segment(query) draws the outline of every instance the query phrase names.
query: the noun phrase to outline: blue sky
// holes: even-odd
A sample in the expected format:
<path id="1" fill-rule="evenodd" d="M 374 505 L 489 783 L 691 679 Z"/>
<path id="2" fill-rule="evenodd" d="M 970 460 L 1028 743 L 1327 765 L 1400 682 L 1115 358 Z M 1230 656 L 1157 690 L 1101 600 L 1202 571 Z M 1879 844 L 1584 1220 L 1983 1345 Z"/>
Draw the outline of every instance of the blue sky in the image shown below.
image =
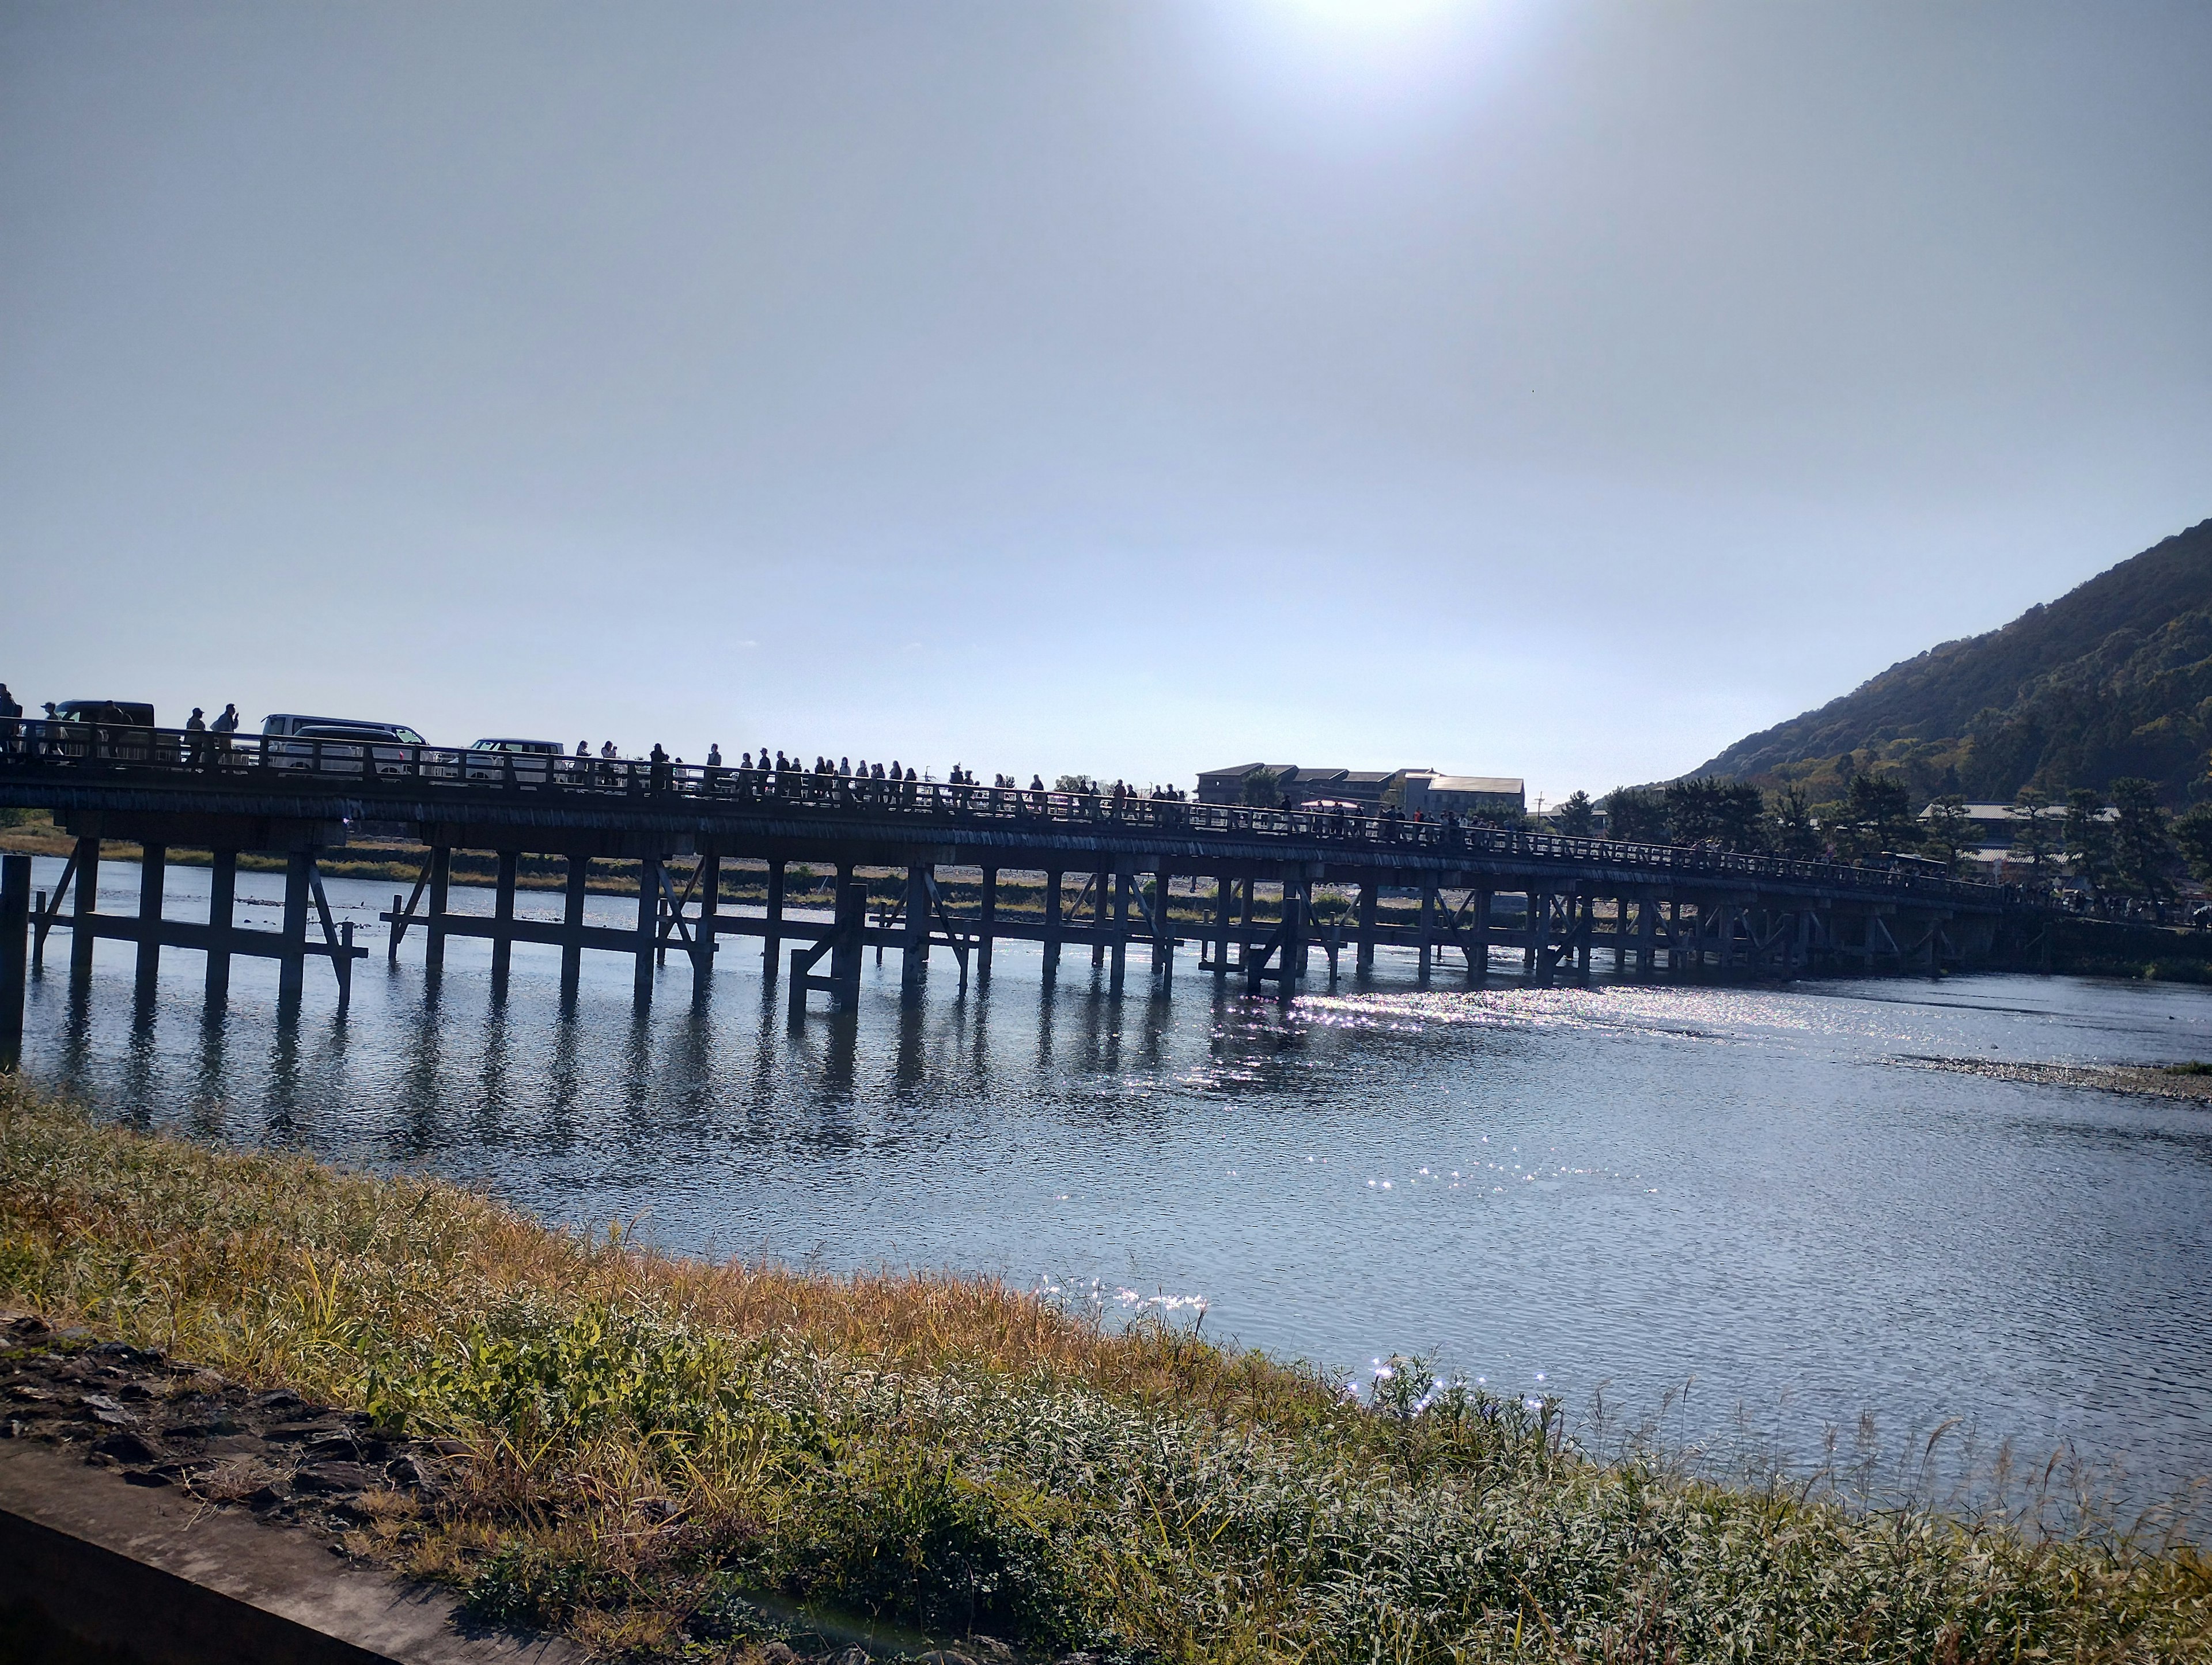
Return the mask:
<path id="1" fill-rule="evenodd" d="M 514 732 L 702 754 L 707 743 L 1153 781 L 1249 758 L 1518 775 L 1547 794 L 1669 775 L 1939 640 L 1986 629 L 2212 512 L 2211 10 L 2199 5 L 1656 5 L 1324 0 L 806 4 L 36 5 L 0 7 L 0 673 L 22 698 L 111 697 L 392 718 L 446 741 Z"/>

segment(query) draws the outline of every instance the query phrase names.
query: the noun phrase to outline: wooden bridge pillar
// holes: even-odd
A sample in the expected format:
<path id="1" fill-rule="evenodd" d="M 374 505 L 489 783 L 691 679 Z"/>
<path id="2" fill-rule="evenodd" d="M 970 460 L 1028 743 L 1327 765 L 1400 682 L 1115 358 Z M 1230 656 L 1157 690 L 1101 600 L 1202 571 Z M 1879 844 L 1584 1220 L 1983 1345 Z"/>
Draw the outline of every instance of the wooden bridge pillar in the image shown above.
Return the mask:
<path id="1" fill-rule="evenodd" d="M 1119 999 L 1123 992 L 1126 967 L 1130 895 L 1133 882 L 1133 873 L 1126 864 L 1117 863 L 1113 874 L 1112 933 L 1110 946 L 1109 992 L 1113 998 Z"/>
<path id="2" fill-rule="evenodd" d="M 1042 957 L 1042 975 L 1048 983 L 1055 977 L 1060 955 L 1064 873 L 1058 870 L 1048 870 L 1045 874 Z"/>
<path id="3" fill-rule="evenodd" d="M 492 938 L 491 990 L 494 1000 L 505 998 L 511 967 L 516 881 L 519 869 L 519 852 L 511 848 L 497 852 L 497 869 L 495 894 L 495 927 Z"/>
<path id="4" fill-rule="evenodd" d="M 1152 920 L 1153 927 L 1152 974 L 1164 987 L 1171 982 L 1176 940 L 1170 921 L 1170 893 L 1172 879 L 1171 869 L 1164 863 L 1158 867 L 1155 876 Z"/>
<path id="5" fill-rule="evenodd" d="M 448 910 L 451 848 L 443 844 L 433 847 L 431 853 L 425 933 L 425 981 L 434 985 L 441 976 L 447 935 L 444 921 Z"/>
<path id="6" fill-rule="evenodd" d="M 563 1000 L 573 1000 L 580 987 L 585 910 L 588 888 L 589 857 L 573 854 L 568 856 L 563 909 L 561 975 L 561 991 Z"/>
<path id="7" fill-rule="evenodd" d="M 20 1066 L 27 983 L 27 933 L 30 925 L 31 858 L 26 854 L 0 855 L 0 1073 L 12 1073 Z"/>
<path id="8" fill-rule="evenodd" d="M 979 988 L 989 981 L 992 966 L 994 937 L 996 915 L 999 868 L 987 866 L 981 871 L 979 927 L 976 951 L 976 974 Z"/>
<path id="9" fill-rule="evenodd" d="M 1092 886 L 1092 936 L 1091 964 L 1096 968 L 1104 964 L 1109 916 L 1109 893 L 1112 874 L 1109 867 L 1102 866 L 1094 872 Z"/>
<path id="10" fill-rule="evenodd" d="M 788 1019 L 793 1030 L 804 1024 L 805 996 L 811 989 L 830 993 L 832 1013 L 850 1012 L 857 1007 L 866 939 L 868 890 L 866 881 L 855 878 L 853 863 L 839 863 L 835 883 L 833 921 L 830 935 L 808 946 L 792 950 L 789 967 Z M 830 958 L 830 974 L 826 977 L 811 975 L 811 968 L 826 954 Z"/>
<path id="11" fill-rule="evenodd" d="M 1535 976 L 1543 970 L 1542 956 L 1548 943 L 1550 899 L 1547 894 L 1532 889 L 1526 893 L 1526 925 L 1523 961 L 1524 975 Z"/>
<path id="12" fill-rule="evenodd" d="M 136 999 L 142 1003 L 152 1002 L 157 993 L 161 952 L 160 931 L 163 918 L 166 880 L 166 845 L 149 842 L 143 844 L 138 905 L 139 932 L 136 951 Z"/>
<path id="13" fill-rule="evenodd" d="M 94 837 L 77 839 L 75 854 L 75 884 L 70 951 L 70 980 L 73 988 L 81 991 L 89 986 L 94 941 L 94 920 L 98 909 L 98 888 L 100 841 Z"/>
<path id="14" fill-rule="evenodd" d="M 763 980 L 773 987 L 780 962 L 781 930 L 786 889 L 786 862 L 780 858 L 767 862 L 765 915 L 763 955 Z M 841 866 L 841 874 L 848 870 Z"/>
<path id="15" fill-rule="evenodd" d="M 1240 969 L 1251 957 L 1256 919 L 1255 880 L 1248 877 L 1242 883 L 1239 966 Z"/>
<path id="16" fill-rule="evenodd" d="M 1232 928 L 1234 884 L 1229 876 L 1218 877 L 1213 926 L 1212 969 L 1217 977 L 1224 976 L 1227 970 L 1227 951 Z"/>
<path id="17" fill-rule="evenodd" d="M 1418 976 L 1424 984 L 1429 980 L 1431 973 L 1435 921 L 1437 896 L 1435 886 L 1424 880 L 1420 887 L 1418 936 Z"/>
<path id="18" fill-rule="evenodd" d="M 853 863 L 837 864 L 830 951 L 832 1010 L 847 1012 L 857 1009 L 864 954 L 868 884 L 855 875 Z M 793 978 L 794 994 L 804 991 L 805 979 Z"/>
<path id="19" fill-rule="evenodd" d="M 1655 897 L 1647 890 L 1638 898 L 1637 973 L 1640 979 L 1655 975 L 1656 961 L 1656 906 Z"/>
<path id="20" fill-rule="evenodd" d="M 1376 935 L 1378 927 L 1380 874 L 1370 872 L 1361 878 L 1357 918 L 1356 971 L 1363 975 L 1371 973 L 1375 963 Z"/>
<path id="21" fill-rule="evenodd" d="M 696 879 L 702 902 L 690 951 L 696 995 L 704 993 L 710 984 L 717 945 L 716 937 L 720 884 L 720 857 L 718 851 L 711 848 L 701 854 Z"/>
<path id="22" fill-rule="evenodd" d="M 234 923 L 235 885 L 238 852 L 234 850 L 213 850 L 209 909 L 210 944 L 205 956 L 204 998 L 210 1005 L 219 1005 L 227 1000 L 231 963 L 230 935 Z"/>
<path id="23" fill-rule="evenodd" d="M 313 852 L 304 848 L 288 852 L 282 932 L 278 994 L 280 1003 L 297 1002 L 303 994 L 305 949 Z"/>
<path id="24" fill-rule="evenodd" d="M 1479 889 L 1474 892 L 1468 970 L 1470 981 L 1478 984 L 1486 981 L 1492 936 L 1492 915 L 1493 892 L 1487 889 Z"/>
<path id="25" fill-rule="evenodd" d="M 1595 892 L 1585 892 L 1571 905 L 1574 910 L 1573 934 L 1576 972 L 1586 982 L 1591 969 L 1595 898 Z"/>
<path id="26" fill-rule="evenodd" d="M 929 880 L 933 871 L 928 866 L 913 865 L 908 866 L 904 903 L 901 981 L 902 995 L 910 996 L 919 993 L 927 978 L 929 948 L 928 937 L 930 924 Z"/>
<path id="27" fill-rule="evenodd" d="M 641 1002 L 649 1001 L 653 994 L 659 910 L 661 858 L 649 854 L 641 857 L 635 933 L 634 997 Z"/>

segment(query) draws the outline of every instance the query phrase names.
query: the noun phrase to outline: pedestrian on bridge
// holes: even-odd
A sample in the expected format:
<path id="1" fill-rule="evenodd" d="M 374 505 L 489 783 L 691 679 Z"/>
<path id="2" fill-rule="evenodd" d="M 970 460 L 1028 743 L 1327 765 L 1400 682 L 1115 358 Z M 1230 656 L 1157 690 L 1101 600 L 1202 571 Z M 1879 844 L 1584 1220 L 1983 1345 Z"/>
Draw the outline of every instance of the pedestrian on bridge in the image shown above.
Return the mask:
<path id="1" fill-rule="evenodd" d="M 0 758 L 15 752 L 23 709 L 14 697 L 4 683 L 0 683 Z"/>
<path id="2" fill-rule="evenodd" d="M 187 762 L 191 768 L 202 769 L 206 765 L 208 751 L 207 725 L 202 708 L 194 707 L 185 726 L 187 734 L 191 737 L 188 743 Z"/>

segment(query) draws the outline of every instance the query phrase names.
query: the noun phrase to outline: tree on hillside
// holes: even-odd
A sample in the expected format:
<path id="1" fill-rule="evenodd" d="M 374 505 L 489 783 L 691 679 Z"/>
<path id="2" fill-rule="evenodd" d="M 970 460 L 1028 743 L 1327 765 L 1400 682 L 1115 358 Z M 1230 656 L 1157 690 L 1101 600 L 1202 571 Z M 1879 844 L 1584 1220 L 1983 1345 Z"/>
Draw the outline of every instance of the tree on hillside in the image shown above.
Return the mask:
<path id="1" fill-rule="evenodd" d="M 2112 868 L 2121 890 L 2155 902 L 2172 895 L 2172 878 L 2177 855 L 2167 815 L 2159 800 L 2156 783 L 2139 777 L 2121 777 L 2111 784 L 2117 816 L 2112 829 Z"/>
<path id="2" fill-rule="evenodd" d="M 1589 794 L 1581 789 L 1577 789 L 1559 805 L 1553 817 L 1557 831 L 1568 836 L 1586 837 L 1589 836 L 1595 824 L 1595 810 Z"/>
<path id="3" fill-rule="evenodd" d="M 1956 872 L 1961 852 L 1973 839 L 1972 829 L 1962 794 L 1950 793 L 1936 798 L 1929 806 L 1923 846 L 1926 854 L 1945 864 L 1947 871 Z"/>
<path id="4" fill-rule="evenodd" d="M 1768 844 L 1777 854 L 1802 858 L 1817 856 L 1821 851 L 1821 839 L 1803 787 L 1793 785 L 1775 794 L 1767 803 Z"/>
<path id="5" fill-rule="evenodd" d="M 1279 805 L 1279 788 L 1281 778 L 1279 773 L 1262 769 L 1254 769 L 1242 778 L 1240 799 L 1245 805 L 1271 809 Z"/>
<path id="6" fill-rule="evenodd" d="M 1665 803 L 1670 842 L 1685 846 L 1710 841 L 1730 851 L 1755 851 L 1764 848 L 1764 800 L 1758 788 L 1745 783 L 1729 782 L 1708 776 L 1674 781 L 1665 788 Z"/>
<path id="7" fill-rule="evenodd" d="M 1910 848 L 1918 841 L 1918 829 L 1911 817 L 1910 797 L 1904 783 L 1892 776 L 1858 772 L 1851 776 L 1848 793 L 1841 801 L 1824 806 L 1823 825 L 1840 856 L 1861 861 L 1881 854 Z"/>
<path id="8" fill-rule="evenodd" d="M 2105 807 L 2098 793 L 2089 788 L 2076 788 L 2069 792 L 2062 829 L 2068 871 L 2086 880 L 2094 894 L 2100 894 L 2112 875 L 2112 842 L 2111 827 L 2104 817 Z"/>
<path id="9" fill-rule="evenodd" d="M 1603 801 L 1612 838 L 1626 842 L 1662 843 L 1667 841 L 1668 830 L 1666 803 L 1661 793 L 1623 787 L 1610 791 Z"/>
<path id="10" fill-rule="evenodd" d="M 2060 813 L 2045 793 L 2033 788 L 2023 788 L 2015 797 L 2011 806 L 2014 817 L 2013 854 L 2028 865 L 2032 881 L 2039 884 L 2046 878 L 2060 847 Z"/>
<path id="11" fill-rule="evenodd" d="M 2212 803 L 2199 803 L 2175 819 L 2171 831 L 2179 853 L 2191 876 L 2201 881 L 2212 881 Z"/>

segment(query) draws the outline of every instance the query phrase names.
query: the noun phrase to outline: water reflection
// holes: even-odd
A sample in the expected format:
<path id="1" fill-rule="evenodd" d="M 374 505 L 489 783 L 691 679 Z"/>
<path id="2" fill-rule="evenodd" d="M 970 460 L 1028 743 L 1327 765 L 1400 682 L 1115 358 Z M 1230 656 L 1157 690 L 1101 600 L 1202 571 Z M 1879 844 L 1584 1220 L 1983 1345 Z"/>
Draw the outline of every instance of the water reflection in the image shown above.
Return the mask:
<path id="1" fill-rule="evenodd" d="M 485 945 L 453 939 L 441 988 L 423 975 L 419 936 L 396 969 L 364 962 L 343 1023 L 323 966 L 293 1012 L 280 1012 L 271 963 L 238 961 L 228 1008 L 204 1007 L 198 955 L 172 950 L 155 1001 L 136 1003 L 129 945 L 101 944 L 88 997 L 51 971 L 35 982 L 27 1027 L 27 1067 L 137 1121 L 453 1174 L 564 1222 L 638 1218 L 644 1234 L 675 1248 L 762 1249 L 831 1267 L 951 1266 L 1109 1293 L 1116 1311 L 1206 1298 L 1208 1331 L 1348 1367 L 1397 1349 L 1429 1346 L 1494 1385 L 1587 1395 L 1595 1382 L 1638 1409 L 1695 1376 L 1689 1435 L 1723 1425 L 1738 1400 L 1765 1409 L 1800 1451 L 1869 1406 L 1893 1430 L 1956 1413 L 2039 1451 L 2060 1437 L 2130 1461 L 2146 1487 L 2212 1468 L 2212 1334 L 2199 1294 L 2212 1270 L 2212 1112 L 1896 1066 L 1914 1054 L 2057 1061 L 2212 1057 L 2212 1004 L 2200 990 L 2009 979 L 1796 989 L 1465 989 L 1455 967 L 1419 987 L 1408 958 L 1282 1005 L 1183 963 L 1163 991 L 1134 955 L 1123 1000 L 1073 955 L 1048 999 L 1036 950 L 1002 945 L 988 986 L 941 963 L 920 1004 L 901 1003 L 896 957 L 866 963 L 860 1011 L 787 1027 L 786 994 L 744 943 L 727 944 L 702 997 L 679 953 L 640 1010 L 626 963 L 596 955 L 563 1000 L 557 950 L 517 945 L 506 1001 L 493 1000 Z M 374 946 L 384 899 L 371 886 L 331 883 L 331 905 Z M 174 868 L 170 905 L 189 918 L 205 872 Z M 592 896 L 590 922 L 623 925 L 621 898 Z M 525 893 L 519 912 L 557 918 L 558 893 Z M 115 868 L 116 907 L 132 907 L 136 872 Z"/>

